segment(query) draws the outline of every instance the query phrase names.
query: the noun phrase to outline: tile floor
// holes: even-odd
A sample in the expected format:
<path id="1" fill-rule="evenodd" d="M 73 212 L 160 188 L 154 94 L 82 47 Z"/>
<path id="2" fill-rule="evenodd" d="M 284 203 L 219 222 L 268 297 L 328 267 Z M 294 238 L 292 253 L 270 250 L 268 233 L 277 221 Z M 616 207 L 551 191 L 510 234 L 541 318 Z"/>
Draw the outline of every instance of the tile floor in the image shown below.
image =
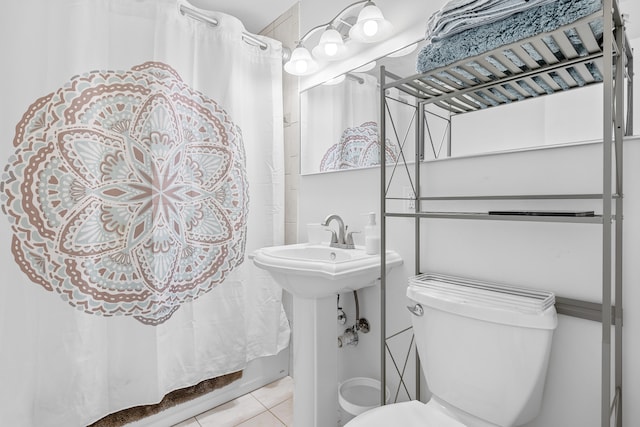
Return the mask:
<path id="1" fill-rule="evenodd" d="M 293 427 L 293 380 L 289 377 L 285 377 L 248 394 L 203 413 L 174 426 L 175 427 Z"/>

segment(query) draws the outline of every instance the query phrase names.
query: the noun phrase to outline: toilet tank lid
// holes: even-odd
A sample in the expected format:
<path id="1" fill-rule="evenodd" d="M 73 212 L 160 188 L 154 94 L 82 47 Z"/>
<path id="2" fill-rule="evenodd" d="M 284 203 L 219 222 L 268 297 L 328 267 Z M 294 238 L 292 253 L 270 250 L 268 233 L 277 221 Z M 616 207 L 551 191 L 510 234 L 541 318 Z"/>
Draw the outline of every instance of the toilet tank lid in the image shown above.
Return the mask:
<path id="1" fill-rule="evenodd" d="M 514 325 L 554 329 L 557 323 L 554 306 L 555 302 L 555 296 L 553 292 L 544 290 L 530 289 L 508 285 L 484 282 L 471 279 L 457 277 L 431 273 L 425 273 L 409 279 L 408 297 L 417 302 L 442 310 L 494 322 Z"/>

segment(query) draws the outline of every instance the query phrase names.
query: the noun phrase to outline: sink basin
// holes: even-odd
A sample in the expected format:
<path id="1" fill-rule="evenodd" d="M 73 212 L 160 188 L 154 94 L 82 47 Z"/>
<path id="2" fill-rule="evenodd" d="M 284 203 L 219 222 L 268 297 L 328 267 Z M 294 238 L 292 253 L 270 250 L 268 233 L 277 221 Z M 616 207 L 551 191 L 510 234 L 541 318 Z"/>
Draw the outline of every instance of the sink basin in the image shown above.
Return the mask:
<path id="1" fill-rule="evenodd" d="M 284 289 L 301 298 L 322 298 L 339 293 L 356 290 L 365 287 L 374 285 L 376 280 L 380 277 L 380 255 L 367 255 L 363 247 L 358 246 L 354 249 L 344 249 L 331 247 L 325 244 L 316 244 L 305 243 L 301 244 L 268 247 L 257 250 L 253 255 L 253 261 L 255 265 L 270 272 L 274 278 Z M 400 264 L 402 260 L 398 254 L 393 251 L 386 251 L 386 257 L 387 269 Z"/>

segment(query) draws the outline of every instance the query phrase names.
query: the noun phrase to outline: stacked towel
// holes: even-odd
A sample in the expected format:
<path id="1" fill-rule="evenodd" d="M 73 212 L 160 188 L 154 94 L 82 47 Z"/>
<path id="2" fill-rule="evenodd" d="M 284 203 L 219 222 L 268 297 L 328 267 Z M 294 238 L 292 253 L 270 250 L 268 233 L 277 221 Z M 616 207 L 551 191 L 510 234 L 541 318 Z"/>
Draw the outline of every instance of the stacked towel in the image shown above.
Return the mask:
<path id="1" fill-rule="evenodd" d="M 538 6 L 550 3 L 556 0 L 451 0 L 429 18 L 425 38 L 432 43 L 469 29 L 501 20 L 514 14 Z"/>
<path id="2" fill-rule="evenodd" d="M 519 40 L 538 34 L 553 31 L 562 26 L 594 13 L 602 9 L 602 0 L 555 0 L 545 4 L 531 8 L 501 20 L 478 26 L 450 36 L 444 40 L 434 41 L 423 46 L 418 55 L 416 67 L 418 73 L 423 73 L 445 65 L 451 64 L 461 59 L 475 56 Z M 600 39 L 602 32 L 602 19 L 591 24 L 592 30 L 596 39 Z M 552 40 L 546 42 L 549 48 L 554 51 Z"/>

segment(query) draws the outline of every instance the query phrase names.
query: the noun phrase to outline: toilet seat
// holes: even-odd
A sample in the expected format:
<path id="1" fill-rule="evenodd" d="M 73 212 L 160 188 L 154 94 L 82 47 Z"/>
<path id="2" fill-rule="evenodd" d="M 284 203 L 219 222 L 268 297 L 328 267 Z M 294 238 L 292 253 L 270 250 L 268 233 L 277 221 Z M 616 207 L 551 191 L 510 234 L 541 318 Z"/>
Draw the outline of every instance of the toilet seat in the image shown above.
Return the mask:
<path id="1" fill-rule="evenodd" d="M 467 427 L 466 425 L 450 417 L 442 410 L 440 406 L 432 401 L 426 404 L 419 401 L 409 401 L 400 403 L 387 405 L 370 410 L 358 416 L 346 424 L 345 427 L 386 427 L 394 425 L 406 427 Z"/>

